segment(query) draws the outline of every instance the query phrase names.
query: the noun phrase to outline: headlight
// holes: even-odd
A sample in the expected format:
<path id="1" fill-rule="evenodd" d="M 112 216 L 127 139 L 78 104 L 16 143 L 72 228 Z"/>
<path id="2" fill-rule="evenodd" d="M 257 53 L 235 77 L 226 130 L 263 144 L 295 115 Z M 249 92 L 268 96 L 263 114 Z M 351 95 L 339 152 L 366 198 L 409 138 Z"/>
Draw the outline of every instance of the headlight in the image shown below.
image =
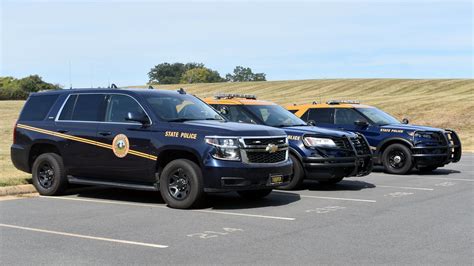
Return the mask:
<path id="1" fill-rule="evenodd" d="M 418 138 L 430 140 L 435 139 L 434 135 L 430 133 L 422 132 L 416 132 L 414 136 L 416 138 Z"/>
<path id="2" fill-rule="evenodd" d="M 305 137 L 303 141 L 306 146 L 315 147 L 336 147 L 336 146 L 335 142 L 331 139 L 327 138 L 307 137 Z"/>
<path id="3" fill-rule="evenodd" d="M 212 155 L 214 158 L 222 160 L 226 160 L 239 161 L 240 159 L 240 152 L 237 139 L 230 138 L 210 137 L 205 139 L 206 143 L 215 147 L 215 149 Z"/>

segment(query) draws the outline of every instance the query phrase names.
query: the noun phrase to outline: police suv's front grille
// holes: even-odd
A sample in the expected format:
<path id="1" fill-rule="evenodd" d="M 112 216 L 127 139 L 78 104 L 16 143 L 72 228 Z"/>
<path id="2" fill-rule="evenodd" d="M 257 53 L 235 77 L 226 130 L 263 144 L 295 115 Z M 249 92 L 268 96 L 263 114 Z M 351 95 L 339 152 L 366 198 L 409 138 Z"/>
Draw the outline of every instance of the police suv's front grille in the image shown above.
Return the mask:
<path id="1" fill-rule="evenodd" d="M 354 147 L 357 154 L 358 155 L 363 155 L 370 154 L 370 148 L 365 140 L 362 136 L 358 136 L 354 138 L 350 138 L 351 141 Z"/>
<path id="2" fill-rule="evenodd" d="M 241 138 L 241 151 L 242 159 L 244 163 L 276 163 L 285 161 L 288 157 L 288 143 L 286 137 L 270 137 L 266 138 Z"/>
<path id="3" fill-rule="evenodd" d="M 260 138 L 244 139 L 244 143 L 247 145 L 265 145 L 272 144 L 279 145 L 284 144 L 286 143 L 286 139 L 283 137 L 281 138 Z"/>
<path id="4" fill-rule="evenodd" d="M 348 143 L 346 138 L 332 138 L 332 139 L 338 148 L 345 149 L 351 148 L 350 147 L 349 143 Z"/>
<path id="5" fill-rule="evenodd" d="M 273 153 L 263 152 L 252 152 L 250 151 L 246 152 L 247 158 L 248 158 L 248 162 L 253 163 L 275 163 L 283 161 L 286 159 L 286 155 L 287 151 L 286 150 L 282 150 Z"/>

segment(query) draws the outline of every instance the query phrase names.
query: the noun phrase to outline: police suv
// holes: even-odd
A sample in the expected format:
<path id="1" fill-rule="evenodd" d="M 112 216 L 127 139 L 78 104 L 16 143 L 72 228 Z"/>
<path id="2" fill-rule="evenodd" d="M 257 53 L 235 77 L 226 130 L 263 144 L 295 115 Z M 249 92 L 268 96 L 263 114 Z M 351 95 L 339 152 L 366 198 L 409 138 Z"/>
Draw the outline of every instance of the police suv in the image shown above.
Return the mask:
<path id="1" fill-rule="evenodd" d="M 14 130 L 14 142 L 11 148 L 11 159 L 17 169 L 32 173 L 34 186 L 41 195 L 56 195 L 64 191 L 68 184 L 98 185 L 143 190 L 159 191 L 169 207 L 190 208 L 200 202 L 205 192 L 237 191 L 241 196 L 254 199 L 268 195 L 274 187 L 287 183 L 292 173 L 292 164 L 288 157 L 288 141 L 285 131 L 269 127 L 229 122 L 212 108 L 194 96 L 186 94 L 184 90 L 172 91 L 128 89 L 113 89 L 79 89 L 52 91 L 31 94 L 24 106 Z"/>
<path id="2" fill-rule="evenodd" d="M 363 176 L 369 174 L 372 169 L 372 155 L 368 143 L 363 135 L 346 131 L 330 130 L 309 125 L 282 107 L 271 102 L 258 100 L 254 95 L 222 94 L 212 98 L 203 99 L 209 104 L 221 112 L 225 117 L 231 121 L 245 123 L 266 125 L 283 129 L 288 135 L 290 150 L 290 158 L 293 163 L 293 176 L 289 184 L 281 186 L 282 189 L 294 189 L 300 186 L 305 178 L 316 180 L 324 184 L 334 184 L 349 176 Z"/>
<path id="3" fill-rule="evenodd" d="M 455 131 L 450 129 L 444 129 L 408 124 L 408 120 L 400 121 L 375 107 L 361 104 L 357 101 L 347 101 L 333 100 L 326 103 L 316 103 L 290 106 L 286 108 L 304 120 L 322 127 L 348 130 L 365 135 L 374 153 L 375 163 L 382 164 L 388 173 L 397 174 L 406 174 L 414 167 L 423 172 L 432 171 L 451 162 L 459 162 L 462 152 L 461 142 Z"/>

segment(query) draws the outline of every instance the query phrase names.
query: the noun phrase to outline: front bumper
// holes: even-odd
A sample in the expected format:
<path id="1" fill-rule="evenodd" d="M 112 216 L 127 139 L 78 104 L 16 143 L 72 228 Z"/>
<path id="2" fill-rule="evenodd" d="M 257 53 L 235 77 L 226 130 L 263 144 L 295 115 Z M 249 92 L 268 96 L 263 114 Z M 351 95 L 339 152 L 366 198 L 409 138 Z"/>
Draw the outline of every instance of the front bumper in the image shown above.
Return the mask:
<path id="1" fill-rule="evenodd" d="M 264 164 L 265 163 L 260 164 L 256 163 L 250 164 L 239 162 L 223 161 L 210 158 L 203 168 L 204 188 L 204 192 L 223 192 L 245 190 L 253 190 L 275 188 L 279 186 L 288 184 L 292 173 L 292 164 L 290 159 L 280 163 Z M 280 175 L 283 177 L 283 183 L 273 184 L 270 181 L 272 176 L 277 176 Z"/>
<path id="2" fill-rule="evenodd" d="M 412 154 L 414 161 L 417 166 L 430 166 L 434 165 L 441 166 L 451 163 L 456 163 L 461 159 L 462 153 L 462 145 L 460 140 L 456 132 L 452 130 L 446 129 L 446 133 L 444 135 L 446 145 L 435 146 L 431 146 L 417 145 L 412 148 Z"/>
<path id="3" fill-rule="evenodd" d="M 309 157 L 303 158 L 303 165 L 307 178 L 318 180 L 326 180 L 340 177 L 361 176 L 368 175 L 372 170 L 373 165 L 371 153 L 366 155 L 361 155 L 350 157 Z"/>

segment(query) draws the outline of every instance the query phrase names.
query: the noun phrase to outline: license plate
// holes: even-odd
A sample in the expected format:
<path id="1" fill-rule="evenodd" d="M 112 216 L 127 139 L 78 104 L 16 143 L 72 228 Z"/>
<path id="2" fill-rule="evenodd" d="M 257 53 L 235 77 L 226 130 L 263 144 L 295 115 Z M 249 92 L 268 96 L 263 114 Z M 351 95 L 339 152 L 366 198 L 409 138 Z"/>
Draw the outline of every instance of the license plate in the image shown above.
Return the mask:
<path id="1" fill-rule="evenodd" d="M 274 175 L 272 176 L 271 177 L 271 184 L 279 184 L 283 183 L 283 176 L 281 175 Z"/>

